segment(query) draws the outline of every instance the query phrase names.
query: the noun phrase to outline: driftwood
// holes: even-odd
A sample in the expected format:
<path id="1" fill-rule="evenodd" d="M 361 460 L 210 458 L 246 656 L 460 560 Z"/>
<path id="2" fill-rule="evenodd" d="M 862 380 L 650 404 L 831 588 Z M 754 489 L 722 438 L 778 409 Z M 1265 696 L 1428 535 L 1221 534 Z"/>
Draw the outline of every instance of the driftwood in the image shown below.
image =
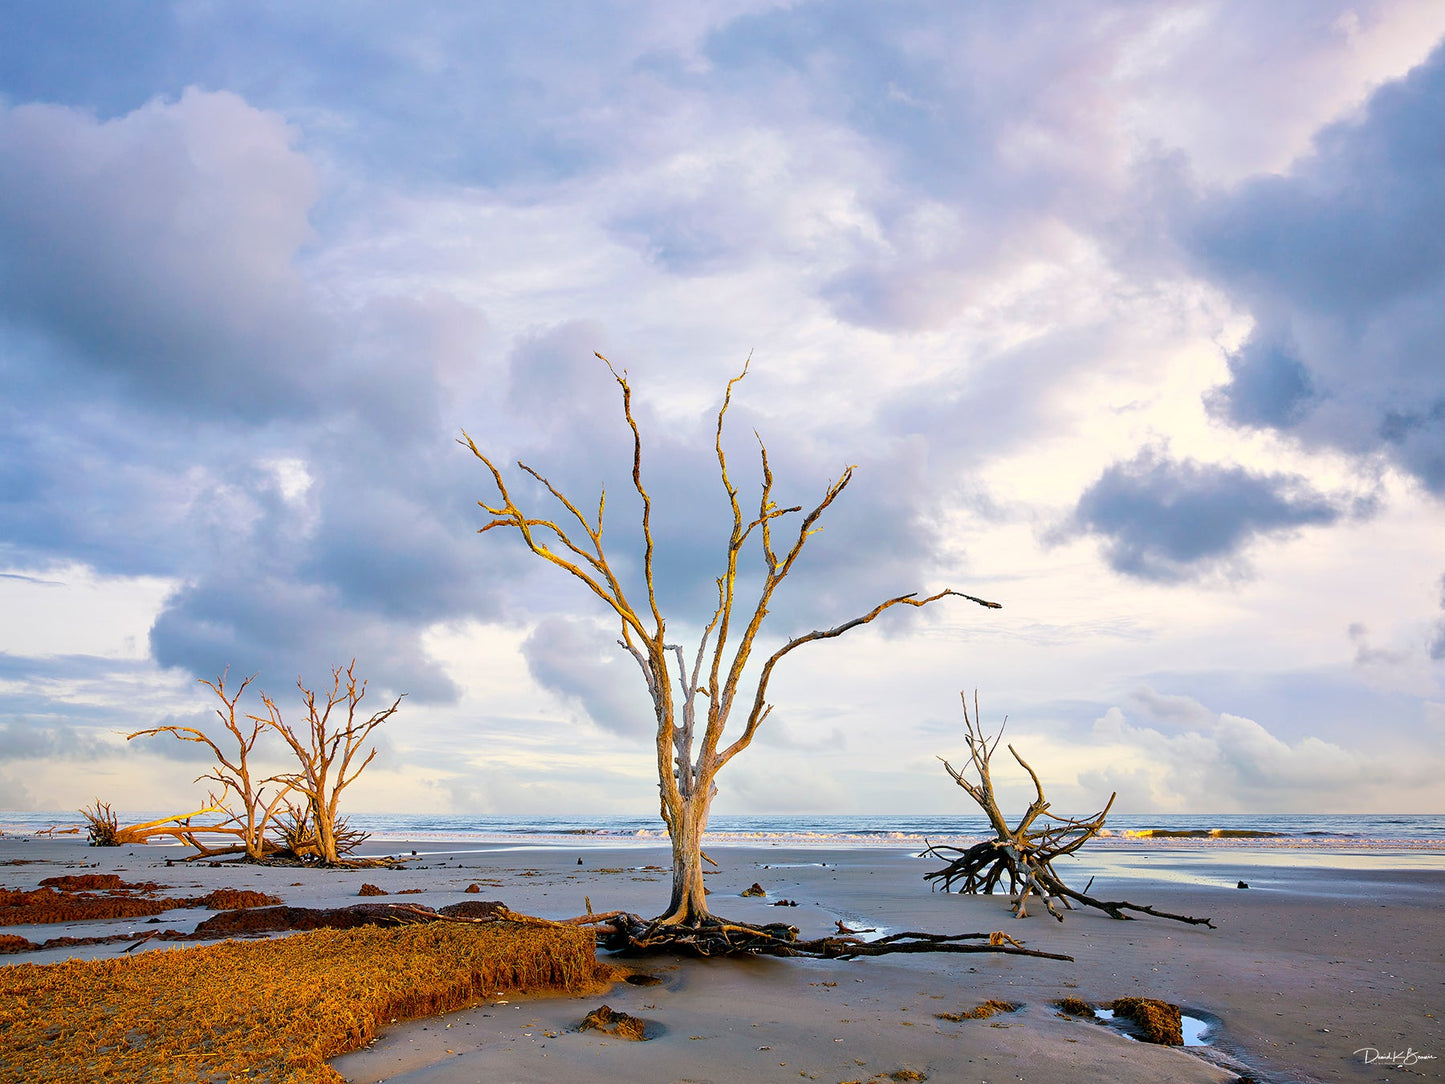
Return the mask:
<path id="1" fill-rule="evenodd" d="M 704 957 L 754 955 L 840 960 L 898 953 L 993 953 L 1044 958 L 1072 962 L 1073 956 L 1028 949 L 1001 932 L 954 934 L 903 932 L 870 941 L 854 935 L 838 935 L 799 941 L 797 928 L 783 923 L 756 925 L 714 918 L 692 925 L 643 920 L 639 915 L 616 911 L 567 919 L 567 924 L 596 925 L 598 946 L 625 956 L 666 954 Z"/>
<path id="2" fill-rule="evenodd" d="M 277 838 L 264 837 L 257 841 L 251 828 L 212 794 L 208 796 L 209 805 L 197 811 L 124 827 L 108 803 L 96 800 L 93 808 L 80 809 L 88 824 L 87 833 L 92 846 L 144 845 L 159 840 L 172 839 L 190 846 L 195 853 L 182 857 L 182 861 L 212 860 L 232 856 L 259 863 L 311 865 L 321 864 L 324 860 L 306 809 L 287 804 L 289 820 L 276 820 L 271 827 Z M 366 868 L 396 865 L 397 858 L 341 858 L 369 837 L 367 833 L 348 827 L 344 816 L 334 821 L 332 837 L 339 855 L 336 861 L 326 864 L 338 868 Z M 226 814 L 226 820 L 210 824 L 192 824 L 192 818 L 211 814 Z"/>
<path id="3" fill-rule="evenodd" d="M 188 834 L 207 831 L 231 834 L 230 830 L 222 827 L 212 828 L 189 825 L 191 817 L 226 811 L 212 799 L 213 804 L 200 810 L 130 826 L 120 826 L 118 818 L 109 805 L 96 800 L 94 809 L 85 808 L 79 811 L 88 823 L 87 832 L 91 846 L 116 846 L 145 844 L 156 838 L 170 837 L 189 842 Z"/>
<path id="4" fill-rule="evenodd" d="M 904 932 L 869 941 L 850 934 L 798 941 L 798 928 L 780 923 L 759 926 L 716 919 L 691 927 L 646 920 L 625 911 L 591 913 L 558 922 L 513 912 L 499 901 L 468 901 L 435 910 L 419 904 L 362 903 L 340 908 L 310 908 L 281 905 L 250 906 L 222 911 L 198 924 L 191 933 L 168 929 L 125 933 L 92 938 L 54 940 L 41 945 L 28 943 L 7 946 L 0 941 L 0 952 L 33 950 L 40 947 L 128 942 L 127 953 L 147 941 L 204 941 L 324 928 L 347 929 L 363 926 L 402 926 L 431 923 L 498 924 L 547 927 L 566 926 L 596 926 L 596 945 L 624 956 L 672 954 L 698 957 L 760 955 L 836 960 L 901 953 L 994 953 L 1073 962 L 1073 956 L 1028 949 L 1001 931 L 958 934 Z"/>
<path id="5" fill-rule="evenodd" d="M 1103 901 L 1087 894 L 1068 887 L 1053 866 L 1055 860 L 1073 854 L 1101 831 L 1116 796 L 1112 794 L 1102 809 L 1088 817 L 1069 818 L 1050 813 L 1039 776 L 1010 743 L 1007 749 L 1032 780 L 1036 795 L 1015 826 L 1011 827 L 999 808 L 991 776 L 991 757 L 1003 737 L 1003 727 L 993 738 L 982 733 L 976 692 L 972 717 L 966 694 L 962 698 L 970 763 L 961 771 L 943 759 L 946 771 L 984 811 L 996 836 L 965 848 L 930 844 L 923 854 L 949 860 L 946 867 L 924 874 L 925 880 L 941 884 L 946 892 L 959 883 L 958 892 L 990 894 L 1007 878 L 1016 918 L 1026 918 L 1029 898 L 1038 899 L 1050 915 L 1061 922 L 1064 917 L 1053 903 L 1072 909 L 1071 900 L 1100 910 L 1119 920 L 1131 918 L 1126 910 L 1212 928 L 1212 920 L 1170 913 L 1124 901 Z M 977 776 L 976 781 L 967 777 L 970 770 Z"/>

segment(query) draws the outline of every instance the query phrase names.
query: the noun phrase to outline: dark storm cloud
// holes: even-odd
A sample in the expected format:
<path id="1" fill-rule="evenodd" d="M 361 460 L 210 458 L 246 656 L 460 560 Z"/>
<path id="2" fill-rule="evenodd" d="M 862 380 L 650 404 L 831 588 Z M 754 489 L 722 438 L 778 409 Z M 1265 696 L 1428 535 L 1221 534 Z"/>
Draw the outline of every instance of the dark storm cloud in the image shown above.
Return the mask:
<path id="1" fill-rule="evenodd" d="M 448 435 L 437 433 L 427 442 L 387 444 L 345 425 L 313 449 L 307 466 L 316 472 L 303 494 L 278 495 L 276 479 L 257 478 L 253 515 L 237 518 L 192 582 L 167 601 L 150 635 L 156 660 L 209 676 L 227 665 L 263 672 L 269 688 L 300 673 L 314 683 L 355 656 L 359 672 L 386 690 L 409 693 L 414 700 L 451 700 L 455 687 L 420 644 L 421 633 L 436 621 L 495 615 L 503 585 L 516 577 L 515 553 L 478 547 L 469 494 L 480 482 Z"/>
<path id="2" fill-rule="evenodd" d="M 1243 469 L 1172 459 L 1159 450 L 1145 449 L 1131 461 L 1111 465 L 1081 496 L 1071 520 L 1070 531 L 1100 536 L 1107 561 L 1116 571 L 1147 580 L 1182 581 L 1227 563 L 1259 536 L 1337 522 L 1346 511 L 1342 504 L 1313 490 L 1302 477 L 1253 474 Z"/>
<path id="3" fill-rule="evenodd" d="M 1221 415 L 1237 425 L 1265 428 L 1288 429 L 1303 418 L 1313 405 L 1317 395 L 1308 369 L 1289 348 L 1279 344 L 1270 345 L 1252 338 L 1238 351 L 1227 356 L 1231 381 L 1208 395 L 1206 401 L 1212 413 Z"/>
<path id="4" fill-rule="evenodd" d="M 1405 77 L 1378 89 L 1360 115 L 1327 128 L 1316 137 L 1313 151 L 1282 175 L 1255 178 L 1231 190 L 1209 195 L 1190 211 L 1182 237 L 1198 267 L 1250 309 L 1256 322 L 1248 340 L 1230 359 L 1231 380 L 1208 399 L 1215 413 L 1237 424 L 1283 430 L 1308 444 L 1335 448 L 1361 456 L 1381 455 L 1438 496 L 1445 496 L 1445 215 L 1445 131 L 1438 120 L 1445 109 L 1445 50 L 1442 46 Z"/>

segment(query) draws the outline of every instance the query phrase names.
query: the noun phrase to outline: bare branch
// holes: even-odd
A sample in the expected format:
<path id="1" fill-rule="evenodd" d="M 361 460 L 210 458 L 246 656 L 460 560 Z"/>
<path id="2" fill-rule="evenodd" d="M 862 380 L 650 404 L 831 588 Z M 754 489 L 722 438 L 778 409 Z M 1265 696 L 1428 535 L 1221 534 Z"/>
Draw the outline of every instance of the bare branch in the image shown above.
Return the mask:
<path id="1" fill-rule="evenodd" d="M 631 409 L 631 390 L 625 372 L 619 375 L 608 359 L 594 351 L 594 355 L 604 362 L 622 390 L 624 415 L 633 436 L 634 450 L 632 470 L 633 485 L 643 503 L 642 526 L 645 546 L 644 561 L 644 577 L 648 593 L 650 607 L 654 620 L 654 636 L 660 640 L 664 634 L 664 622 L 657 605 L 653 572 L 654 541 L 650 529 L 651 499 L 641 481 L 641 463 L 642 445 L 640 432 Z"/>
<path id="2" fill-rule="evenodd" d="M 895 597 L 877 605 L 867 613 L 827 630 L 816 630 L 790 640 L 773 654 L 763 666 L 755 693 L 753 706 L 742 735 L 726 749 L 718 759 L 718 766 L 724 764 L 750 744 L 754 734 L 766 715 L 766 691 L 774 668 L 779 661 L 793 650 L 807 643 L 838 637 L 854 628 L 870 623 L 884 612 L 897 604 L 921 608 L 946 597 L 961 597 L 997 609 L 999 604 L 985 602 L 949 588 L 935 594 L 920 600 L 913 594 Z M 790 564 L 795 554 L 789 557 Z"/>

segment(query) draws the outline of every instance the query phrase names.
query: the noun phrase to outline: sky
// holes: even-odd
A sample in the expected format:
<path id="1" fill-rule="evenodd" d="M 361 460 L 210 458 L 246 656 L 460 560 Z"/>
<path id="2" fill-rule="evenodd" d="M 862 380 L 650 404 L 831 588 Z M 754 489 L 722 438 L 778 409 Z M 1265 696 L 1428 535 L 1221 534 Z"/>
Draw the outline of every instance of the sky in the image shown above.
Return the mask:
<path id="1" fill-rule="evenodd" d="M 215 721 L 204 678 L 247 676 L 295 719 L 298 679 L 314 688 L 353 658 L 377 708 L 406 695 L 343 807 L 363 811 L 611 815 L 657 809 L 653 724 L 647 693 L 604 605 L 500 531 L 477 534 L 496 490 L 460 434 L 505 465 L 525 460 L 588 510 L 608 492 L 605 546 L 636 592 L 642 539 L 619 389 L 595 350 L 629 375 L 654 513 L 657 591 L 672 636 L 693 643 L 710 614 L 729 521 L 712 445 L 722 392 L 741 369 L 723 439 L 743 502 L 758 500 L 762 440 L 779 504 L 812 506 L 849 465 L 858 469 L 782 587 L 763 630 L 766 646 L 852 618 L 888 596 L 952 588 L 1001 602 L 997 611 L 949 598 L 792 653 L 771 682 L 772 717 L 719 778 L 718 813 L 967 812 L 938 759 L 964 757 L 962 691 L 1040 773 L 1057 810 L 1126 812 L 1445 812 L 1445 5 L 1397 0 L 1078 2 L 353 3 L 346 6 L 197 2 L 0 7 L 0 810 L 190 810 L 204 793 L 195 746 L 127 732 Z M 544 518 L 562 511 L 508 465 L 520 501 Z M 1027 798 L 1017 766 L 997 766 L 1006 800 Z"/>

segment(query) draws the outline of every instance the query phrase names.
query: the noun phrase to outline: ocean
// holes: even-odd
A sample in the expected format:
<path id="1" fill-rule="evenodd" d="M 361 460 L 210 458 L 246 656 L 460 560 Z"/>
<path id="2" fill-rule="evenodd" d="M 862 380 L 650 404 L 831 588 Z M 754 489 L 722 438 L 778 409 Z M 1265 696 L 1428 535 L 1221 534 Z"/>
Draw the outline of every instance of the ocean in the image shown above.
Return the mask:
<path id="1" fill-rule="evenodd" d="M 1113 815 L 1095 846 L 1156 844 L 1174 846 L 1280 848 L 1445 849 L 1445 814 L 1178 814 Z M 656 815 L 564 816 L 505 816 L 451 813 L 357 813 L 348 815 L 348 824 L 370 834 L 372 840 L 549 846 L 656 844 L 666 840 L 665 829 Z M 991 834 L 981 814 L 715 814 L 705 840 L 714 844 L 811 846 L 853 848 L 922 848 L 929 842 L 951 844 L 974 841 Z M 63 830 L 85 825 L 80 813 L 0 811 L 0 834 L 27 835 L 53 828 Z M 163 816 L 165 812 L 117 810 L 122 824 L 144 822 Z"/>

